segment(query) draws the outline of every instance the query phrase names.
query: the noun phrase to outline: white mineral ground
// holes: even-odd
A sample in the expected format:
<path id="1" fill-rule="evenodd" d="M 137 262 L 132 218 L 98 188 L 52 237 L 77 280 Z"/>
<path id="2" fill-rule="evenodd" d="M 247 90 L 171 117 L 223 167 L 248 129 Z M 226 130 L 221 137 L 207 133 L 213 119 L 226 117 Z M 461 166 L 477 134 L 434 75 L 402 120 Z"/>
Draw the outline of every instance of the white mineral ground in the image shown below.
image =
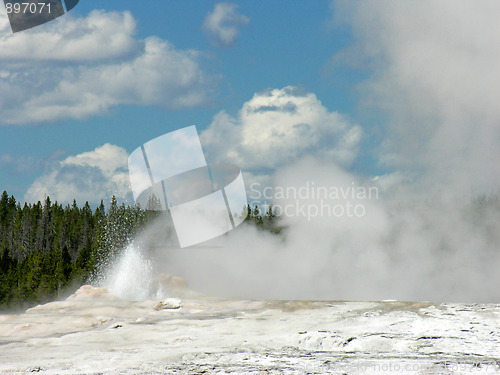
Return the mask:
<path id="1" fill-rule="evenodd" d="M 0 315 L 0 374 L 44 373 L 49 374 L 145 374 L 188 373 L 318 374 L 327 373 L 345 374 L 394 373 L 423 374 L 500 374 L 500 305 L 486 304 L 437 304 L 421 302 L 381 301 L 376 302 L 235 300 L 210 298 L 185 293 L 179 308 L 178 300 L 170 299 L 163 305 L 156 300 L 134 302 L 117 299 L 105 290 L 86 286 L 68 299 L 34 307 L 23 313 Z"/>

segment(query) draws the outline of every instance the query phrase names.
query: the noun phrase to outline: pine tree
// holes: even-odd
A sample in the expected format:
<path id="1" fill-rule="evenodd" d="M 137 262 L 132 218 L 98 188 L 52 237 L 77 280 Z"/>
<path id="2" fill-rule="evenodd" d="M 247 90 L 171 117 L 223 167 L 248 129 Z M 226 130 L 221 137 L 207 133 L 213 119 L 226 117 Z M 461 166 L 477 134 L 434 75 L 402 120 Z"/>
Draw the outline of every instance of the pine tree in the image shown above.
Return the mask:
<path id="1" fill-rule="evenodd" d="M 24 307 L 59 296 L 66 287 L 82 283 L 95 275 L 97 270 L 115 257 L 146 224 L 164 213 L 162 211 L 144 210 L 137 206 L 118 205 L 117 200 L 113 196 L 108 212 L 103 202 L 93 212 L 87 201 L 82 208 L 78 207 L 76 200 L 64 207 L 48 197 L 42 202 L 31 204 L 25 203 L 22 207 L 5 190 L 0 197 L 0 309 L 9 306 Z M 262 225 L 262 216 L 257 205 L 253 210 L 247 204 L 242 213 L 250 225 L 257 224 L 262 230 L 268 227 Z M 275 217 L 270 208 L 264 217 Z M 271 232 L 279 233 L 272 225 Z"/>
<path id="2" fill-rule="evenodd" d="M 275 215 L 273 211 L 273 205 L 271 204 L 270 203 L 266 212 L 265 217 L 268 221 L 272 221 L 274 219 Z"/>

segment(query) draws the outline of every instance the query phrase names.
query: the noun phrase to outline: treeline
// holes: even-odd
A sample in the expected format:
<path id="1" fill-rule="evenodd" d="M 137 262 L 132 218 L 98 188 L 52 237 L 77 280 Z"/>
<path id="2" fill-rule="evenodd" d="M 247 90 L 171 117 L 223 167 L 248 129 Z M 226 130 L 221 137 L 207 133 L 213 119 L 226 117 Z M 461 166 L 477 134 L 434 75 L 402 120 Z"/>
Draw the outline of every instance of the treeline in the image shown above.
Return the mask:
<path id="1" fill-rule="evenodd" d="M 74 200 L 72 205 L 63 206 L 47 197 L 44 202 L 20 205 L 13 196 L 4 191 L 0 199 L 0 309 L 11 308 L 21 308 L 49 301 L 68 293 L 68 289 L 74 289 L 93 278 L 96 274 L 109 260 L 114 258 L 146 224 L 162 213 L 157 211 L 123 204 L 119 205 L 114 196 L 108 208 L 102 203 L 93 210 L 87 202 L 81 209 Z M 245 223 L 278 234 L 282 228 L 278 226 L 271 207 L 262 215 L 256 205 L 252 210 L 249 205 L 242 214 L 248 213 Z"/>
<path id="2" fill-rule="evenodd" d="M 125 246 L 129 240 L 146 222 L 149 216 L 156 214 L 133 206 L 118 205 L 116 200 L 113 196 L 110 206 L 107 210 L 102 202 L 94 211 L 87 202 L 81 209 L 74 200 L 72 205 L 63 206 L 57 202 L 52 203 L 48 196 L 43 203 L 21 205 L 4 191 L 0 199 L 0 308 L 11 307 L 23 307 L 37 303 L 41 303 L 57 297 L 71 285 L 78 286 L 89 279 L 98 266 L 114 255 L 112 253 Z"/>
<path id="3" fill-rule="evenodd" d="M 270 231 L 271 233 L 278 234 L 282 233 L 284 228 L 277 219 L 276 215 L 274 212 L 272 204 L 269 204 L 265 212 L 261 212 L 258 206 L 256 204 L 253 209 L 249 205 L 243 210 L 242 215 L 246 215 L 245 222 L 249 224 L 254 224 L 260 229 Z"/>

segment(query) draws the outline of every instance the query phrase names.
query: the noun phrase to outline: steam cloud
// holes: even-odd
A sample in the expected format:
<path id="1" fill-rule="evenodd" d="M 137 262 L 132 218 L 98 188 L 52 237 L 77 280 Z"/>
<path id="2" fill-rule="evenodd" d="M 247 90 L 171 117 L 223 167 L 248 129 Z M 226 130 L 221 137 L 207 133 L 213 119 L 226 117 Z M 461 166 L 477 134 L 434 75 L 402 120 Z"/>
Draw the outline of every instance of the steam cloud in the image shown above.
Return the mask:
<path id="1" fill-rule="evenodd" d="M 244 225 L 199 247 L 179 249 L 167 244 L 166 223 L 159 220 L 144 231 L 132 249 L 127 249 L 110 279 L 113 291 L 121 297 L 139 299 L 153 296 L 144 293 L 158 273 L 169 273 L 182 276 L 193 290 L 211 295 L 246 298 L 303 299 L 381 300 L 385 299 L 470 302 L 498 302 L 500 298 L 498 291 L 500 276 L 497 271 L 500 258 L 498 251 L 500 227 L 497 219 L 500 208 L 499 200 L 446 200 L 415 195 L 409 188 L 405 194 L 401 186 L 394 197 L 373 181 L 363 181 L 333 164 L 307 158 L 275 174 L 276 186 L 302 187 L 313 180 L 316 186 L 352 187 L 353 178 L 357 186 L 379 186 L 381 196 L 351 201 L 351 197 L 326 202 L 344 206 L 348 203 L 364 205 L 364 215 L 315 216 L 309 217 L 298 215 L 282 217 L 282 224 L 289 226 L 282 237 Z M 313 207 L 321 205 L 321 198 L 292 198 L 275 200 L 276 205 Z"/>
<path id="2" fill-rule="evenodd" d="M 318 153 L 311 156 L 310 148 L 302 144 L 301 155 L 293 146 L 289 153 L 281 143 L 280 160 L 289 160 L 288 165 L 280 164 L 269 177 L 275 186 L 294 186 L 298 188 L 312 182 L 325 187 L 376 186 L 380 193 L 378 198 L 358 201 L 365 208 L 365 214 L 358 217 L 324 215 L 308 218 L 301 215 L 291 215 L 281 218 L 288 227 L 283 237 L 261 232 L 250 226 L 239 228 L 209 242 L 205 248 L 177 250 L 165 248 L 160 240 L 153 247 L 157 250 L 151 256 L 157 268 L 184 277 L 193 289 L 209 294 L 254 298 L 375 300 L 386 299 L 464 302 L 499 302 L 500 229 L 499 170 L 500 112 L 494 98 L 498 98 L 500 56 L 496 48 L 500 32 L 491 32 L 499 26 L 494 15 L 500 11 L 500 3 L 482 7 L 465 3 L 405 2 L 398 3 L 381 1 L 375 6 L 350 2 L 335 2 L 334 11 L 337 18 L 349 23 L 356 38 L 354 45 L 334 56 L 333 62 L 356 67 L 366 61 L 371 71 L 368 79 L 360 84 L 362 104 L 385 116 L 380 145 L 375 148 L 380 165 L 394 171 L 373 179 L 354 175 L 336 158 Z M 241 115 L 241 123 L 221 113 L 205 135 L 205 142 L 216 138 L 214 128 L 224 129 L 224 139 L 237 139 L 249 125 Z M 283 197 L 272 202 L 278 205 L 296 204 L 310 206 L 322 205 L 318 197 Z M 149 239 L 160 238 L 165 229 L 162 225 L 153 225 L 142 235 Z M 265 166 L 269 159 L 256 166 L 257 159 L 247 160 L 242 160 L 254 170 Z M 272 119 L 279 122 L 279 108 L 275 106 Z M 334 204 L 347 204 L 346 200 L 339 199 Z M 208 146 L 209 151 L 216 153 L 218 148 Z M 258 147 L 266 147 L 263 139 Z M 248 185 L 253 181 L 245 176 Z"/>

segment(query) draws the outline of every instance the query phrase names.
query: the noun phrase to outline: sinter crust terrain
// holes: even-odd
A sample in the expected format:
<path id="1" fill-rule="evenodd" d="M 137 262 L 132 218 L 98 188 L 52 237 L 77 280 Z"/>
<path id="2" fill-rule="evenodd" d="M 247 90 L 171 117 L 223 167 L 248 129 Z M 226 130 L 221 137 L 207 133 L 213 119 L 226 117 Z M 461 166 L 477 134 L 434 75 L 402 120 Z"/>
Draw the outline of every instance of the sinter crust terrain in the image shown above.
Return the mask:
<path id="1" fill-rule="evenodd" d="M 249 301 L 187 296 L 181 300 L 173 298 L 163 301 L 124 301 L 112 296 L 104 289 L 84 287 L 67 300 L 38 306 L 20 314 L 0 314 L 0 373 L 98 374 L 226 373 L 350 373 L 379 373 L 451 374 L 476 372 L 488 374 L 500 373 L 500 305 L 440 304 L 391 301 L 368 302 L 318 301 Z"/>

